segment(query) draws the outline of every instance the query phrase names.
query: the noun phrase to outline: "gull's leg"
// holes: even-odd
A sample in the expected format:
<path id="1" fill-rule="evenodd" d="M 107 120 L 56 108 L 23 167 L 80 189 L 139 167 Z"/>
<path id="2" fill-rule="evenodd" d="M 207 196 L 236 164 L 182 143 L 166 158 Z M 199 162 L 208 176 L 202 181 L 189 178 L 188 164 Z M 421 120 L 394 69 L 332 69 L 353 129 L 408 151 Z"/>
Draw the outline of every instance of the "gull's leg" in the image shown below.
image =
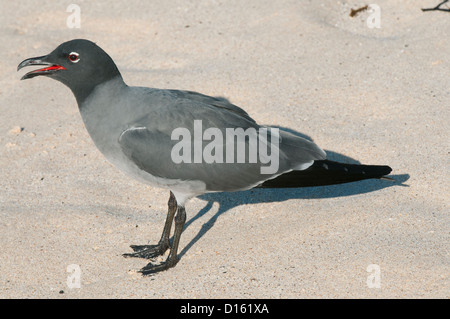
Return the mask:
<path id="1" fill-rule="evenodd" d="M 170 248 L 170 253 L 166 261 L 159 264 L 155 264 L 149 263 L 139 271 L 144 275 L 149 275 L 161 271 L 166 270 L 176 265 L 179 259 L 177 253 L 180 239 L 186 219 L 186 214 L 184 206 L 178 206 L 177 213 L 175 217 L 175 226 L 174 237 L 171 249 Z"/>
<path id="2" fill-rule="evenodd" d="M 128 253 L 122 255 L 125 257 L 134 257 L 150 259 L 164 254 L 166 250 L 170 247 L 169 239 L 171 228 L 175 213 L 177 209 L 177 203 L 175 197 L 171 191 L 170 196 L 168 203 L 168 211 L 167 216 L 162 234 L 158 244 L 154 245 L 133 245 L 129 246 L 134 250 L 134 253 Z"/>

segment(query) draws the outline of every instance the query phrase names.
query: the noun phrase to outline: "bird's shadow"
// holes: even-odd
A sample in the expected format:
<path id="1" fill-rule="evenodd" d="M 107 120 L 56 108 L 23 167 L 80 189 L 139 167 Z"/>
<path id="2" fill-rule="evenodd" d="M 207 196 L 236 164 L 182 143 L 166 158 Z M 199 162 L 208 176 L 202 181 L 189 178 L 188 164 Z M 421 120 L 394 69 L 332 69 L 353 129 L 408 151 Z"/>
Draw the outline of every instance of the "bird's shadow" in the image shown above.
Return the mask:
<path id="1" fill-rule="evenodd" d="M 314 187 L 294 188 L 279 188 L 275 189 L 265 188 L 257 188 L 245 191 L 233 192 L 226 192 L 208 193 L 197 197 L 201 199 L 207 201 L 206 205 L 194 216 L 187 221 L 184 229 L 188 228 L 194 222 L 209 212 L 215 202 L 219 204 L 217 212 L 207 221 L 202 226 L 197 234 L 183 249 L 179 254 L 180 258 L 199 240 L 213 227 L 217 219 L 223 214 L 235 207 L 246 204 L 282 202 L 291 199 L 321 199 L 349 196 L 371 192 L 394 186 L 398 186 L 409 187 L 403 183 L 409 179 L 409 174 L 401 174 L 388 176 L 394 180 L 382 180 L 372 179 L 336 185 Z M 360 162 L 347 156 L 331 151 L 326 150 L 328 160 L 351 164 L 360 164 Z M 278 127 L 280 129 L 312 141 L 310 137 L 290 129 Z"/>

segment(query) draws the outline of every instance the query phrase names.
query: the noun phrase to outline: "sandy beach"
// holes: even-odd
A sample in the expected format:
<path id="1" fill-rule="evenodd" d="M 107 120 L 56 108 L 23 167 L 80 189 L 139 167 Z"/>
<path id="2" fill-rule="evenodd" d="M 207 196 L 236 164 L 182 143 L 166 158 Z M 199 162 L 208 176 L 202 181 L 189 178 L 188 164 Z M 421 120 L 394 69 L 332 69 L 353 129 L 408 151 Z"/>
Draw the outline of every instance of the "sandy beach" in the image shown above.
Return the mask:
<path id="1" fill-rule="evenodd" d="M 212 0 L 190 1 L 77 1 L 81 22 L 77 26 L 67 3 L 48 1 L 0 1 L 0 234 L 0 298 L 449 298 L 449 250 L 450 12 L 420 10 L 436 6 L 440 1 L 379 1 L 350 18 L 350 11 L 371 4 L 363 1 L 256 1 L 228 1 Z M 329 159 L 349 163 L 390 165 L 394 181 L 370 180 L 340 185 L 298 189 L 261 189 L 242 192 L 205 194 L 191 200 L 186 206 L 187 220 L 180 244 L 180 260 L 176 268 L 145 278 L 137 271 L 148 263 L 143 259 L 122 258 L 123 253 L 131 252 L 130 245 L 158 242 L 165 221 L 169 191 L 140 184 L 113 167 L 95 147 L 82 122 L 74 96 L 66 86 L 45 76 L 20 82 L 25 70 L 16 71 L 18 63 L 27 58 L 48 54 L 61 43 L 77 37 L 95 41 L 114 59 L 127 85 L 189 90 L 226 98 L 247 111 L 258 123 L 290 129 L 314 141 L 327 152 Z M 73 273 L 67 270 L 79 269 L 78 288 L 67 284 Z"/>

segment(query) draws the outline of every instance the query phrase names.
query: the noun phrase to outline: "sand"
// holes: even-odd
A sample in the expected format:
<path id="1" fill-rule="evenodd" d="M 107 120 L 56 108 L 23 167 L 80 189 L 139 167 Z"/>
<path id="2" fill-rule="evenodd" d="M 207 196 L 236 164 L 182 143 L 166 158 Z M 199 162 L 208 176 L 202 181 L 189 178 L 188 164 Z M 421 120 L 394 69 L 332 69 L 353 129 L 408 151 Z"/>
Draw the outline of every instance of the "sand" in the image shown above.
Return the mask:
<path id="1" fill-rule="evenodd" d="M 375 11 L 362 11 L 350 18 L 350 12 L 369 3 L 361 1 L 214 1 L 77 1 L 81 11 L 81 28 L 68 28 L 66 20 L 72 13 L 66 11 L 68 4 L 51 1 L 1 1 L 0 17 L 0 244 L 0 298 L 449 298 L 449 136 L 450 12 L 421 12 L 422 7 L 434 7 L 439 1 L 376 1 L 381 10 L 379 28 L 369 28 L 367 20 Z M 45 77 L 18 81 L 25 71 L 16 72 L 17 65 L 25 58 L 47 54 L 62 42 L 75 38 L 85 38 L 95 41 L 113 57 L 128 85 L 184 89 L 225 97 L 243 108 L 258 122 L 292 129 L 314 140 L 336 161 L 391 165 L 395 182 L 372 180 L 336 186 L 290 190 L 262 190 L 204 195 L 190 201 L 186 207 L 188 219 L 180 244 L 181 260 L 175 268 L 147 278 L 137 272 L 148 261 L 123 258 L 121 254 L 130 251 L 129 244 L 155 243 L 160 237 L 167 209 L 168 191 L 139 184 L 110 165 L 95 147 L 83 126 L 74 97 L 66 86 Z M 79 268 L 79 288 L 68 286 L 70 264 Z"/>

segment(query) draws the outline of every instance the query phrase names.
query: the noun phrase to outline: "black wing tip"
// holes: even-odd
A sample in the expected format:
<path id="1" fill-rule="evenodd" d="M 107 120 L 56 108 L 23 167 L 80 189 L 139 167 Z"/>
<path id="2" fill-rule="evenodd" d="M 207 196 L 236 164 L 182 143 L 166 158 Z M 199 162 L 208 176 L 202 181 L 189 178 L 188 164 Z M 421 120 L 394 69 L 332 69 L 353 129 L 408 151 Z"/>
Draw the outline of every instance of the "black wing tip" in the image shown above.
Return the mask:
<path id="1" fill-rule="evenodd" d="M 392 180 L 390 177 L 384 177 L 392 172 L 392 167 L 385 165 L 371 165 L 347 164 L 326 160 L 318 160 L 320 161 L 315 161 L 313 165 L 307 169 L 302 171 L 292 171 L 281 175 L 273 179 L 265 181 L 257 187 L 270 188 L 280 188 L 303 187 L 319 186 L 332 185 L 359 181 L 367 179 L 385 179 Z"/>
<path id="2" fill-rule="evenodd" d="M 388 175 L 392 172 L 392 168 L 390 166 L 384 165 L 385 166 L 380 166 L 380 172 L 382 175 L 381 177 Z"/>

